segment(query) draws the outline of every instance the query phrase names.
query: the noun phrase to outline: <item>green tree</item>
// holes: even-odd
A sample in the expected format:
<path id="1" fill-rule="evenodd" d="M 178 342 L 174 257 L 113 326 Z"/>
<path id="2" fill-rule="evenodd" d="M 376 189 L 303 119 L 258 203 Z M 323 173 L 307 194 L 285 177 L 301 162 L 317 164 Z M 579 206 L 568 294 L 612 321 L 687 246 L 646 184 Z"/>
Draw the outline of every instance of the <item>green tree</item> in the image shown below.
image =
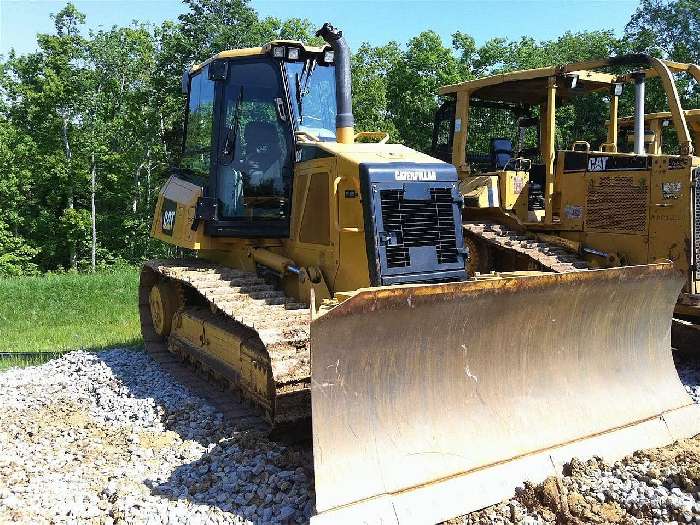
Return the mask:
<path id="1" fill-rule="evenodd" d="M 432 31 L 425 31 L 410 40 L 407 46 L 388 73 L 387 80 L 388 113 L 399 133 L 399 139 L 409 146 L 422 151 L 428 151 L 431 143 L 433 115 L 438 104 L 437 91 L 440 86 L 461 81 L 466 77 L 467 70 L 450 48 L 445 47 L 439 35 Z"/>
<path id="2" fill-rule="evenodd" d="M 78 252 L 75 239 L 64 237 L 54 228 L 58 221 L 74 215 L 63 213 L 76 207 L 76 197 L 80 184 L 80 163 L 74 157 L 74 147 L 79 142 L 80 114 L 79 101 L 84 90 L 82 69 L 84 59 L 85 41 L 79 34 L 79 25 L 84 22 L 84 16 L 70 3 L 54 17 L 56 33 L 37 35 L 39 51 L 20 57 L 11 52 L 5 65 L 2 86 L 8 103 L 7 120 L 37 143 L 36 158 L 27 161 L 34 165 L 32 202 L 26 211 L 38 217 L 31 227 L 37 243 L 43 247 L 41 254 L 47 267 L 64 264 L 77 269 Z"/>
<path id="3" fill-rule="evenodd" d="M 3 175 L 0 179 L 0 199 L 3 211 L 0 221 L 0 275 L 18 275 L 35 272 L 37 268 L 34 260 L 39 251 L 27 237 L 27 225 L 32 221 L 27 212 L 26 202 L 31 198 L 31 171 L 26 168 L 26 160 L 32 157 L 35 150 L 34 144 L 30 137 L 23 135 L 4 118 L 0 118 L 0 171 Z"/>
<path id="4" fill-rule="evenodd" d="M 640 4 L 626 26 L 625 31 L 625 40 L 630 49 L 637 52 L 645 52 L 675 61 L 700 63 L 700 40 L 698 36 L 700 32 L 700 0 L 641 0 Z"/>
<path id="5" fill-rule="evenodd" d="M 383 46 L 373 47 L 365 42 L 352 56 L 352 77 L 353 111 L 357 129 L 364 131 L 385 131 L 391 135 L 392 140 L 400 139 L 396 127 L 389 111 L 388 85 L 390 72 L 395 68 L 402 58 L 401 51 L 398 44 L 393 41 Z"/>
<path id="6" fill-rule="evenodd" d="M 700 40 L 697 36 L 700 32 L 700 0 L 642 0 L 625 29 L 623 48 L 627 51 L 647 53 L 658 57 L 680 62 L 700 63 Z M 675 78 L 683 108 L 690 109 L 700 107 L 700 85 L 686 75 L 680 75 Z M 647 91 L 648 111 L 667 111 L 668 107 L 665 94 L 658 81 L 649 81 Z"/>

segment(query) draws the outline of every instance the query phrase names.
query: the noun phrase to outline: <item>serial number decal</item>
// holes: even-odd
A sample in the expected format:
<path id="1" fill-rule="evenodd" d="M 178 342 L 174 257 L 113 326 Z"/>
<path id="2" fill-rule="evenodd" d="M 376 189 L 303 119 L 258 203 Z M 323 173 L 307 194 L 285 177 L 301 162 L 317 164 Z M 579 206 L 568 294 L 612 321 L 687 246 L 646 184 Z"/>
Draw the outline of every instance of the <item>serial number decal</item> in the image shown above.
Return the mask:
<path id="1" fill-rule="evenodd" d="M 394 173 L 395 180 L 400 181 L 435 181 L 437 178 L 435 170 L 395 170 Z"/>
<path id="2" fill-rule="evenodd" d="M 161 219 L 161 228 L 164 234 L 172 236 L 176 217 L 177 203 L 168 199 L 164 199 L 163 204 L 163 209 Z"/>
<path id="3" fill-rule="evenodd" d="M 663 199 L 679 199 L 682 189 L 682 183 L 679 181 L 673 181 L 669 182 L 662 182 L 661 186 Z"/>
<path id="4" fill-rule="evenodd" d="M 572 219 L 574 220 L 582 218 L 582 207 L 578 205 L 565 205 L 565 215 L 567 219 Z"/>
<path id="5" fill-rule="evenodd" d="M 522 191 L 524 187 L 524 178 L 520 176 L 515 176 L 513 180 L 513 192 L 516 194 L 520 194 Z"/>
<path id="6" fill-rule="evenodd" d="M 673 169 L 682 169 L 687 167 L 689 159 L 686 157 L 669 157 L 668 162 L 668 169 L 672 170 Z"/>

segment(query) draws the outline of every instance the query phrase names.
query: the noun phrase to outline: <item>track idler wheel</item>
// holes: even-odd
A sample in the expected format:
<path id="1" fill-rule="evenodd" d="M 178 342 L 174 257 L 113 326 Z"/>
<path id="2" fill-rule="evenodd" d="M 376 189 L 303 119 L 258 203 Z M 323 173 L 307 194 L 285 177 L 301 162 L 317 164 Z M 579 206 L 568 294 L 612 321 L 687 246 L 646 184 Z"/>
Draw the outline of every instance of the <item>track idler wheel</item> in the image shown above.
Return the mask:
<path id="1" fill-rule="evenodd" d="M 180 306 L 180 296 L 176 284 L 165 280 L 161 280 L 153 286 L 149 294 L 149 303 L 153 326 L 156 333 L 162 337 L 167 337 L 170 333 L 174 314 L 176 313 Z"/>

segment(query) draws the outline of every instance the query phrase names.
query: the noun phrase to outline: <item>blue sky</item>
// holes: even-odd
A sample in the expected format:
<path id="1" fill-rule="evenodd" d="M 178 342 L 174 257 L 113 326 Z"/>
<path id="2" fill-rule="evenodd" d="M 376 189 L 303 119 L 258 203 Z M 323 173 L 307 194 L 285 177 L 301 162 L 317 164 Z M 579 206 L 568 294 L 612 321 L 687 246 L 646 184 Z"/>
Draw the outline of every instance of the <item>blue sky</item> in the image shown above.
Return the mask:
<path id="1" fill-rule="evenodd" d="M 527 34 L 539 40 L 553 38 L 568 30 L 575 31 L 601 29 L 613 29 L 619 35 L 638 4 L 637 0 L 489 0 L 431 0 L 354 0 L 350 1 L 328 0 L 253 0 L 252 5 L 261 15 L 284 18 L 292 16 L 306 17 L 319 26 L 327 20 L 342 28 L 351 46 L 355 48 L 365 41 L 375 44 L 381 44 L 391 40 L 404 42 L 424 29 L 435 29 L 448 44 L 451 34 L 458 30 L 471 34 L 479 44 L 493 37 L 517 38 Z M 49 15 L 58 11 L 66 4 L 62 1 L 34 0 L 0 0 L 0 54 L 6 54 L 11 47 L 21 53 L 35 49 L 35 33 L 50 32 L 54 29 Z M 134 19 L 159 23 L 165 19 L 175 19 L 185 8 L 178 0 L 75 0 L 76 7 L 87 15 L 87 27 L 94 28 L 128 24 Z"/>

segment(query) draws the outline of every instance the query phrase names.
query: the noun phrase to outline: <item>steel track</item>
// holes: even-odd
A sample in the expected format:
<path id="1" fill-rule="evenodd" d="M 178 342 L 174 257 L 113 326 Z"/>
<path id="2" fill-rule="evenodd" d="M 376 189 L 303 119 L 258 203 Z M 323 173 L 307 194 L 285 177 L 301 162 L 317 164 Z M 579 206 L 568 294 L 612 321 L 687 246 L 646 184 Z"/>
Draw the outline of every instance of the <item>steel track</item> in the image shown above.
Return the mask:
<path id="1" fill-rule="evenodd" d="M 482 242 L 494 249 L 515 254 L 529 258 L 535 268 L 556 273 L 564 273 L 589 269 L 588 263 L 573 253 L 563 248 L 535 239 L 530 236 L 515 231 L 499 223 L 487 221 L 467 221 L 462 224 L 465 235 Z"/>
<path id="2" fill-rule="evenodd" d="M 291 300 L 255 274 L 196 260 L 177 259 L 146 262 L 142 270 L 139 297 L 139 305 L 145 349 L 158 361 L 170 368 L 175 368 L 182 381 L 189 386 L 192 379 L 197 384 L 197 389 L 221 411 L 233 417 L 243 425 L 269 429 L 271 423 L 289 428 L 307 426 L 310 415 L 310 360 L 309 337 L 310 312 L 307 306 Z M 275 384 L 276 400 L 271 404 L 259 401 L 255 393 L 246 391 L 245 386 L 236 380 L 237 373 L 192 345 L 171 336 L 166 342 L 154 331 L 149 305 L 149 289 L 160 278 L 170 279 L 182 287 L 182 297 L 186 310 L 229 331 L 244 331 L 247 338 L 256 338 L 259 344 L 252 344 L 253 349 L 259 349 L 258 361 L 270 363 Z M 193 365 L 187 372 L 180 362 L 184 360 Z M 231 392 L 239 392 L 241 400 L 237 402 Z M 195 378 L 192 367 L 204 373 Z"/>

